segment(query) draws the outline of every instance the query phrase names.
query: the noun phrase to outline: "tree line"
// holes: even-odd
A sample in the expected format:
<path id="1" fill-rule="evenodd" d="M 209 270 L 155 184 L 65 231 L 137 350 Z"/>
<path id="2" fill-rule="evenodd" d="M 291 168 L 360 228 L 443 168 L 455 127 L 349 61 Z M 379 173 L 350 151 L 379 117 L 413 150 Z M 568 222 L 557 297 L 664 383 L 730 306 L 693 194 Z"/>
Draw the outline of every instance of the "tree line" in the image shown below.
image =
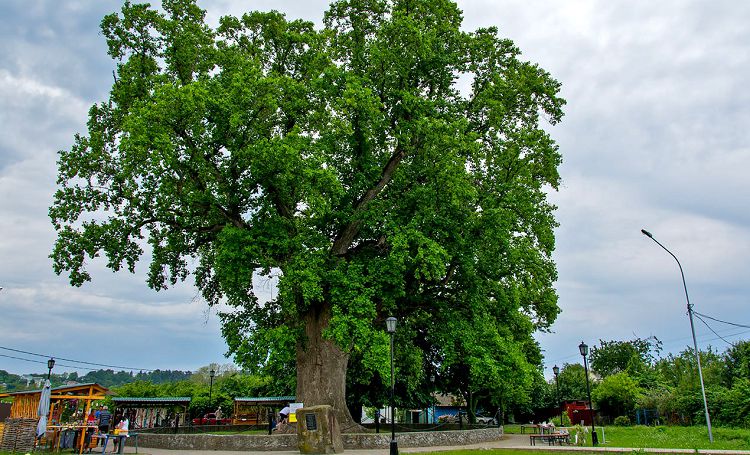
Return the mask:
<path id="1" fill-rule="evenodd" d="M 627 341 L 601 341 L 591 350 L 590 365 L 591 394 L 594 407 L 605 422 L 636 422 L 637 410 L 649 410 L 662 424 L 706 424 L 697 365 L 693 348 L 688 348 L 678 353 L 660 357 L 661 342 L 652 336 L 648 339 L 637 338 Z M 750 427 L 750 341 L 746 340 L 734 344 L 721 354 L 711 347 L 700 353 L 707 400 L 712 423 L 716 425 L 739 427 Z M 554 379 L 545 383 L 542 395 L 534 410 L 538 413 L 546 409 L 556 409 L 558 401 L 587 399 L 584 367 L 580 364 L 565 364 L 558 375 L 559 393 Z"/>
<path id="2" fill-rule="evenodd" d="M 136 381 L 144 381 L 155 384 L 169 383 L 188 379 L 194 374 L 190 371 L 170 370 L 162 370 L 158 369 L 146 372 L 142 371 L 137 372 L 129 371 L 115 371 L 111 369 L 98 369 L 82 375 L 76 372 L 52 373 L 50 377 L 50 381 L 53 387 L 64 385 L 70 383 L 96 383 L 109 388 L 119 386 Z M 14 392 L 37 389 L 39 388 L 39 380 L 46 377 L 48 373 L 32 373 L 25 375 L 18 375 L 0 369 L 0 392 Z M 36 382 L 31 378 L 37 378 Z"/>

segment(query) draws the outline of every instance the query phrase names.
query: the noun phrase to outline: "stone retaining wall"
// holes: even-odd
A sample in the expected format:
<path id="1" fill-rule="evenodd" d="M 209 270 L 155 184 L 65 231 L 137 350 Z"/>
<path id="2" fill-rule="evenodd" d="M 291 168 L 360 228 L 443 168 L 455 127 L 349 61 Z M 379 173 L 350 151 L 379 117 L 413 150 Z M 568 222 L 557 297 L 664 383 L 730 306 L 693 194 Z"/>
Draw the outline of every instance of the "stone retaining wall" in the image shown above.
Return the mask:
<path id="1" fill-rule="evenodd" d="M 296 434 L 266 435 L 220 435 L 198 434 L 158 434 L 140 433 L 138 439 L 139 447 L 159 448 L 173 450 L 213 450 L 256 451 L 297 450 L 297 438 Z M 459 446 L 484 442 L 501 440 L 503 433 L 503 428 L 492 427 L 484 429 L 475 430 L 398 433 L 396 437 L 400 447 Z M 361 434 L 342 434 L 345 449 L 367 449 L 388 448 L 390 443 L 390 433 L 365 433 Z"/>

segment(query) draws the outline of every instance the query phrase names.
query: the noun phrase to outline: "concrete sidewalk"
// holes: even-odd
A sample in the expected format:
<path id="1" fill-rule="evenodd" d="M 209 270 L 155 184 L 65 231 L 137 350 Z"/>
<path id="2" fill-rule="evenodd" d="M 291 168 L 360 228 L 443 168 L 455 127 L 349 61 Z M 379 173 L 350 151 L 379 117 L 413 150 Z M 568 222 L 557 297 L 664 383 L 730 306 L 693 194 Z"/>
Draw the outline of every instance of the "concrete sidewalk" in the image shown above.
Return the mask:
<path id="1" fill-rule="evenodd" d="M 511 449 L 558 451 L 624 453 L 630 454 L 641 449 L 599 446 L 595 448 L 589 447 L 536 445 L 530 446 L 528 435 L 506 434 L 502 440 L 462 446 L 445 446 L 400 448 L 399 453 L 439 452 L 443 451 L 466 450 Z M 138 453 L 144 455 L 176 455 L 180 454 L 197 455 L 300 455 L 298 451 L 223 451 L 201 450 L 171 450 L 148 448 L 139 448 Z M 693 454 L 697 453 L 715 455 L 750 455 L 750 450 L 725 450 L 703 449 L 696 451 L 692 449 L 654 449 L 646 448 L 644 452 L 656 454 Z M 346 450 L 344 454 L 355 455 L 389 455 L 389 448 L 381 449 L 357 450 Z M 125 453 L 135 453 L 135 447 L 125 446 Z"/>

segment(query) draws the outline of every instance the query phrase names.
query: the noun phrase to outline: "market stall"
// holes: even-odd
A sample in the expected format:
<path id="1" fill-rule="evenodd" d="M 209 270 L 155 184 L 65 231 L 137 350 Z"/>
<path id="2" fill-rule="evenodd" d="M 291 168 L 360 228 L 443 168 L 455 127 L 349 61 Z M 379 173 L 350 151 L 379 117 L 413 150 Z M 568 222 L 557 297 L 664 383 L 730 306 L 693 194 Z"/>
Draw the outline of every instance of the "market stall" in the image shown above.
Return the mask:
<path id="1" fill-rule="evenodd" d="M 274 419 L 279 410 L 295 402 L 295 396 L 280 396 L 276 397 L 240 397 L 234 399 L 233 425 L 267 425 L 269 422 L 269 412 Z"/>
<path id="2" fill-rule="evenodd" d="M 116 397 L 112 399 L 114 407 L 114 413 L 116 417 L 124 414 L 128 417 L 131 429 L 138 429 L 168 427 L 177 427 L 188 424 L 189 417 L 187 410 L 191 401 L 191 397 Z"/>
<path id="3" fill-rule="evenodd" d="M 97 402 L 105 399 L 109 389 L 95 383 L 88 383 L 57 387 L 51 389 L 49 418 L 46 433 L 44 440 L 50 447 L 58 449 L 72 441 L 70 448 L 74 445 L 82 454 L 86 438 L 82 437 L 90 427 L 86 425 L 86 417 Z M 38 419 L 37 411 L 41 397 L 42 389 L 1 394 L 0 398 L 10 397 L 13 401 L 8 422 L 19 422 L 30 419 Z"/>

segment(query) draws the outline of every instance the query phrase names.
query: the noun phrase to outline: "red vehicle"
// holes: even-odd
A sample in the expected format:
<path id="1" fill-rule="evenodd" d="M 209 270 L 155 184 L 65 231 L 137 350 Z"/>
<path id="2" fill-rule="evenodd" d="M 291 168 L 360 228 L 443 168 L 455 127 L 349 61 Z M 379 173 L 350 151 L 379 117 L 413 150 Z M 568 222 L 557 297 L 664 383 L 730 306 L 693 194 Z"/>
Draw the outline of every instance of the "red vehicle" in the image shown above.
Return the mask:
<path id="1" fill-rule="evenodd" d="M 193 425 L 229 425 L 233 422 L 231 418 L 227 418 L 217 419 L 215 413 L 209 413 L 201 417 L 195 418 L 191 421 Z"/>

